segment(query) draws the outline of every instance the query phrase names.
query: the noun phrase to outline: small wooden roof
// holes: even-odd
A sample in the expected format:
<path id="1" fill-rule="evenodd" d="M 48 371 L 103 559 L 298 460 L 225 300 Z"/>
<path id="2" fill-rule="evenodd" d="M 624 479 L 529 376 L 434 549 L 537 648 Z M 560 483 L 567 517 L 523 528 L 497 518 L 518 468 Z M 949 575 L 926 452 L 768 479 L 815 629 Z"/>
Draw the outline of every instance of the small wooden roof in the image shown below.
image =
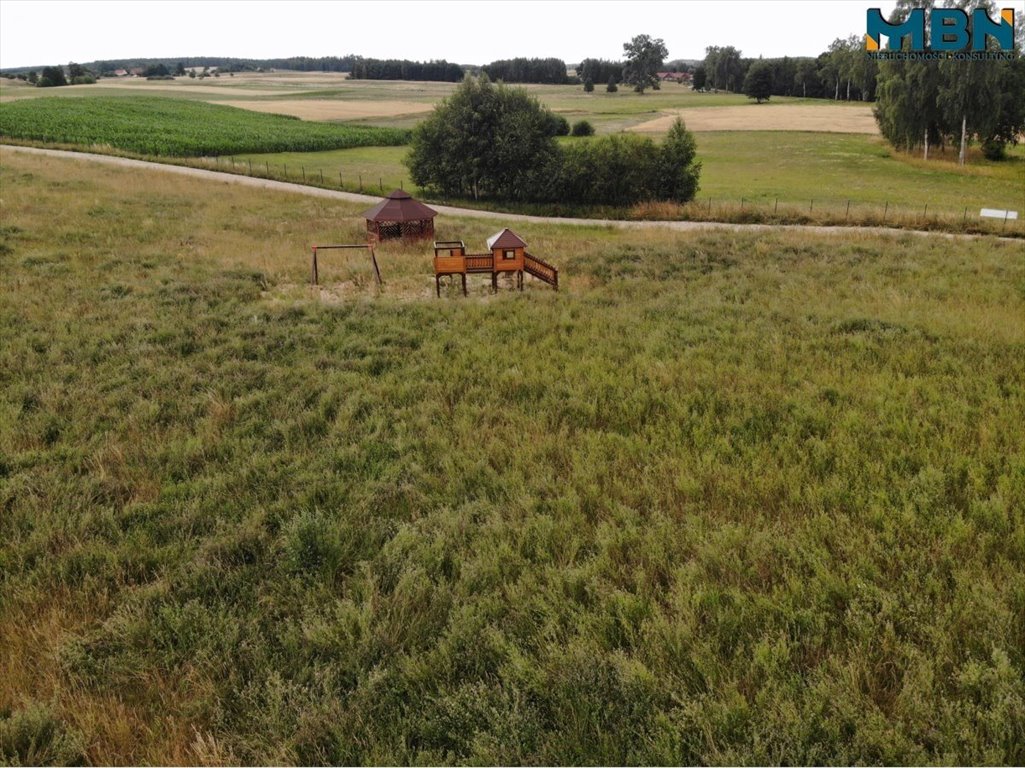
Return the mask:
<path id="1" fill-rule="evenodd" d="M 507 228 L 506 228 L 487 239 L 487 245 L 489 249 L 502 248 L 525 248 L 527 244 L 517 235 Z"/>
<path id="2" fill-rule="evenodd" d="M 382 201 L 372 208 L 364 212 L 363 216 L 366 220 L 381 222 L 398 222 L 419 221 L 432 219 L 436 216 L 437 212 L 416 200 L 407 192 L 400 190 L 395 190 Z"/>

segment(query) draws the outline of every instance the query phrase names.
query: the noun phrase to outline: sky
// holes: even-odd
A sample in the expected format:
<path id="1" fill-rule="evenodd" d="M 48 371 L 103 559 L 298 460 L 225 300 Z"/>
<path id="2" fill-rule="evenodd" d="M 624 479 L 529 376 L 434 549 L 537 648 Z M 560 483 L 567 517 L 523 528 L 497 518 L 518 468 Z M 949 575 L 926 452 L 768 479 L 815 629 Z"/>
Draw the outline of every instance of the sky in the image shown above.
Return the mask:
<path id="1" fill-rule="evenodd" d="M 622 43 L 640 33 L 665 40 L 671 59 L 702 59 L 706 45 L 733 45 L 748 57 L 817 56 L 834 38 L 864 33 L 866 8 L 881 7 L 885 16 L 894 6 L 893 0 L 631 0 L 293 0 L 134 0 L 130 1 L 0 0 L 0 68 L 87 62 L 102 59 L 214 56 L 265 58 L 356 54 L 375 58 L 444 59 L 462 64 L 480 64 L 511 57 L 557 57 L 574 64 L 587 57 L 622 59 Z"/>

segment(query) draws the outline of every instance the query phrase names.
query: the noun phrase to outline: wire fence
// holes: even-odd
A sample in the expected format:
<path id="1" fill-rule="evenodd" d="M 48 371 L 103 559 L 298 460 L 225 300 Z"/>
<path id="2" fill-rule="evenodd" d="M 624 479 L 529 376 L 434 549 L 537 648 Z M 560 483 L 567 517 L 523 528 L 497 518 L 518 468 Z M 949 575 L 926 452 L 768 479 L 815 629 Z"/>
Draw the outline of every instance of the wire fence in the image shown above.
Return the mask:
<path id="1" fill-rule="evenodd" d="M 640 217 L 646 219 L 679 219 L 744 223 L 791 224 L 834 226 L 862 226 L 1004 235 L 1025 237 L 1025 222 L 1020 217 L 1022 212 L 1011 210 L 1001 211 L 1001 217 L 982 216 L 982 209 L 967 205 L 956 208 L 940 206 L 931 203 L 915 204 L 885 200 L 881 202 L 868 202 L 851 199 L 829 199 L 787 200 L 783 198 L 719 198 L 707 197 L 683 205 L 648 203 L 637 206 Z"/>
<path id="2" fill-rule="evenodd" d="M 710 196 L 682 204 L 658 202 L 641 203 L 624 210 L 627 218 L 645 220 L 676 220 L 763 224 L 883 227 L 1025 237 L 1025 222 L 1020 211 L 1006 210 L 1002 218 L 981 216 L 981 210 L 971 206 L 963 206 L 957 209 L 927 203 L 919 205 L 898 201 L 867 202 L 853 199 L 828 198 L 797 200 L 774 197 L 731 198 Z M 191 159 L 185 162 L 192 166 L 349 192 L 382 195 L 394 188 L 406 189 L 406 181 L 342 169 L 327 172 L 321 167 L 308 169 L 304 164 L 274 164 L 227 156 Z"/>

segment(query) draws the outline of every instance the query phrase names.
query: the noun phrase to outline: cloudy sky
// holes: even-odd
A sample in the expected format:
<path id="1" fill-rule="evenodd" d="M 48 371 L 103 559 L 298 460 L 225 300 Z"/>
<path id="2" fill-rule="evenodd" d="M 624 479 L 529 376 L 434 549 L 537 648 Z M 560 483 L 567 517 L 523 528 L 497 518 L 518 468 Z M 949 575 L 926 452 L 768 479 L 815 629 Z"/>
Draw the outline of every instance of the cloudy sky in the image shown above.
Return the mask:
<path id="1" fill-rule="evenodd" d="M 864 33 L 866 9 L 879 6 L 888 15 L 894 0 L 663 0 L 659 2 L 528 0 L 379 0 L 373 1 L 181 0 L 92 1 L 0 0 L 0 68 L 137 57 L 225 56 L 258 58 L 357 54 L 378 58 L 445 59 L 469 65 L 516 56 L 555 56 L 573 64 L 585 57 L 622 58 L 622 42 L 642 32 L 665 40 L 671 58 L 702 58 L 707 45 L 735 45 L 747 56 L 818 55 L 834 38 Z M 1004 0 L 1000 5 L 1022 7 L 1022 0 Z"/>

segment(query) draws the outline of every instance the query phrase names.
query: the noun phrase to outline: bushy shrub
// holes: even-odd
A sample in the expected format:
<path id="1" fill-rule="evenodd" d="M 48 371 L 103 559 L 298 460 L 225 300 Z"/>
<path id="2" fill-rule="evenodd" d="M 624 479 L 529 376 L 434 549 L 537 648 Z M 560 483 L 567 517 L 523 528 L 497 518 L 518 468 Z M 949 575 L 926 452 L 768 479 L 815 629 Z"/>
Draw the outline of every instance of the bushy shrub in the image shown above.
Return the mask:
<path id="1" fill-rule="evenodd" d="M 565 136 L 570 134 L 570 125 L 565 117 L 552 113 L 550 120 L 550 125 L 551 135 L 556 136 Z"/>
<path id="2" fill-rule="evenodd" d="M 660 149 L 659 172 L 659 199 L 685 202 L 693 199 L 697 193 L 701 168 L 701 163 L 696 160 L 696 144 L 693 134 L 687 130 L 682 119 L 678 117 L 671 127 Z"/>
<path id="3" fill-rule="evenodd" d="M 649 200 L 667 200 L 683 202 L 693 199 L 697 191 L 701 165 L 696 160 L 696 145 L 693 137 L 679 118 L 671 128 L 664 142 L 659 146 L 649 138 L 628 134 L 615 134 L 561 146 L 561 164 L 552 177 L 549 193 L 550 199 L 573 203 L 627 205 Z"/>
<path id="4" fill-rule="evenodd" d="M 981 148 L 984 155 L 988 160 L 999 161 L 1005 159 L 1006 155 L 1006 143 L 998 139 L 987 139 L 982 142 Z"/>
<path id="5" fill-rule="evenodd" d="M 567 202 L 624 205 L 655 197 L 654 183 L 657 173 L 658 149 L 650 138 L 625 134 L 613 134 L 588 141 L 573 143 L 562 148 L 562 165 L 556 180 L 556 198 Z"/>
<path id="6" fill-rule="evenodd" d="M 614 77 L 610 77 L 607 84 L 606 91 L 610 93 L 614 93 L 618 91 L 618 87 L 616 81 Z"/>
<path id="7" fill-rule="evenodd" d="M 46 706 L 34 704 L 26 708 L 12 712 L 0 712 L 0 765 L 79 765 L 84 758 L 84 745 L 80 734 L 69 727 Z"/>
<path id="8" fill-rule="evenodd" d="M 594 84 L 592 80 L 588 78 L 583 81 L 583 90 L 586 92 L 594 92 Z"/>
<path id="9" fill-rule="evenodd" d="M 594 135 L 595 130 L 592 124 L 586 120 L 582 120 L 573 124 L 572 129 L 572 135 L 576 137 L 589 136 Z"/>
<path id="10" fill-rule="evenodd" d="M 44 67 L 37 83 L 37 87 L 57 87 L 67 85 L 67 80 L 63 68 L 59 66 Z"/>

